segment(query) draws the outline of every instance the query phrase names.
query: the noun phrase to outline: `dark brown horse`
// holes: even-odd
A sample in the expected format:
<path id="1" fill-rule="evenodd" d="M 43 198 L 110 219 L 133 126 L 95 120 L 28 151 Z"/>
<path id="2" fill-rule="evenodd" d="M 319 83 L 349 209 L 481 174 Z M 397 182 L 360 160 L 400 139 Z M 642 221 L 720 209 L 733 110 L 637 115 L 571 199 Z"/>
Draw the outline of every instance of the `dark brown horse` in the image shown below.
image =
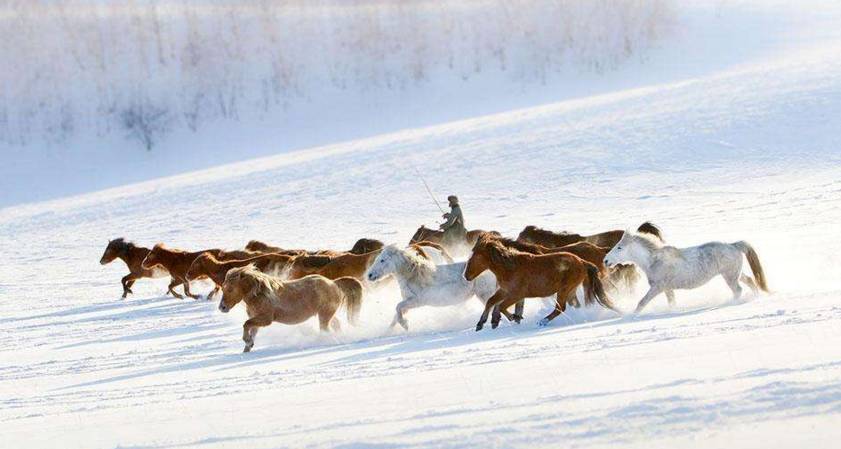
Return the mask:
<path id="1" fill-rule="evenodd" d="M 494 306 L 499 305 L 501 310 L 506 310 L 512 305 L 528 297 L 545 297 L 556 294 L 558 299 L 554 311 L 541 320 L 542 326 L 564 312 L 567 303 L 564 299 L 573 294 L 579 285 L 583 285 L 585 301 L 596 301 L 603 306 L 612 310 L 616 310 L 606 293 L 599 277 L 599 268 L 573 254 L 564 252 L 538 255 L 521 252 L 506 247 L 496 239 L 485 235 L 474 246 L 473 253 L 466 266 L 465 278 L 470 281 L 486 270 L 491 270 L 497 279 L 500 289 L 488 300 L 475 330 L 481 330 Z M 500 314 L 494 313 L 491 327 L 496 328 L 500 320 Z"/>
<path id="2" fill-rule="evenodd" d="M 561 247 L 575 243 L 582 242 L 587 242 L 592 244 L 610 249 L 620 240 L 624 232 L 621 230 L 613 230 L 591 235 L 582 235 L 573 233 L 563 232 L 558 233 L 529 225 L 519 234 L 517 240 L 523 242 L 536 244 L 551 248 Z M 662 236 L 659 228 L 650 222 L 645 222 L 638 228 L 638 232 L 647 233 L 656 237 L 662 241 Z"/>
<path id="3" fill-rule="evenodd" d="M 296 256 L 303 255 L 324 255 L 331 256 L 345 253 L 341 251 L 325 250 L 310 251 L 301 249 L 286 249 L 255 240 L 251 240 L 245 245 L 245 250 L 264 254 L 273 253 Z"/>
<path id="4" fill-rule="evenodd" d="M 416 232 L 410 240 L 410 244 L 419 243 L 425 241 L 439 244 L 439 245 L 443 243 L 443 239 L 444 231 L 427 228 L 423 225 L 418 228 Z M 481 235 L 487 233 L 498 236 L 502 235 L 495 231 L 473 230 L 467 232 L 467 243 L 470 245 L 474 245 Z"/>
<path id="5" fill-rule="evenodd" d="M 155 278 L 168 276 L 168 272 L 162 267 L 153 267 L 147 270 L 141 266 L 143 261 L 150 251 L 148 248 L 141 247 L 137 246 L 131 242 L 127 242 L 124 238 L 119 238 L 109 241 L 100 261 L 103 266 L 118 258 L 124 261 L 130 272 L 121 279 L 123 290 L 122 299 L 126 298 L 128 294 L 133 293 L 131 288 L 137 279 L 144 278 Z"/>
<path id="6" fill-rule="evenodd" d="M 281 277 L 291 265 L 297 257 L 274 253 L 262 254 L 245 259 L 221 260 L 215 257 L 210 253 L 203 253 L 193 261 L 186 275 L 188 280 L 192 280 L 207 277 L 211 279 L 217 287 L 208 295 L 207 299 L 211 299 L 221 288 L 227 273 L 230 269 L 241 267 L 252 264 L 260 271 L 274 276 Z"/>
<path id="7" fill-rule="evenodd" d="M 151 269 L 156 266 L 161 266 L 167 270 L 172 278 L 167 291 L 177 298 L 183 299 L 183 296 L 174 291 L 174 286 L 183 285 L 184 293 L 191 298 L 198 299 L 198 295 L 191 294 L 189 287 L 190 281 L 187 277 L 187 273 L 194 260 L 203 253 L 208 253 L 217 256 L 224 252 L 219 249 L 212 249 L 194 252 L 190 252 L 169 248 L 162 243 L 158 243 L 150 251 L 142 262 L 141 267 L 145 269 Z"/>

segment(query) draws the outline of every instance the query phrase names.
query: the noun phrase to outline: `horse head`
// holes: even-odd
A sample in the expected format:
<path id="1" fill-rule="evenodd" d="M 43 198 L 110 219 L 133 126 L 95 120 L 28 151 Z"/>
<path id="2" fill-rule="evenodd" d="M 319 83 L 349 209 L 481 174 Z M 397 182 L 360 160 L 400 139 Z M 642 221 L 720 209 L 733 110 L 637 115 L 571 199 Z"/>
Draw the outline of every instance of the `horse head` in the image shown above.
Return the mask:
<path id="1" fill-rule="evenodd" d="M 250 297 L 259 294 L 261 286 L 261 280 L 254 274 L 260 274 L 252 264 L 247 266 L 231 269 L 226 275 L 225 280 L 222 286 L 222 297 L 218 307 L 221 312 L 227 313 L 240 302 Z"/>
<path id="2" fill-rule="evenodd" d="M 113 261 L 118 257 L 126 254 L 129 245 L 123 237 L 115 239 L 109 241 L 103 254 L 100 261 L 100 265 L 105 265 Z"/>
<path id="3" fill-rule="evenodd" d="M 388 275 L 393 274 L 396 270 L 396 260 L 398 259 L 400 250 L 396 245 L 391 244 L 384 247 L 367 270 L 366 278 L 370 281 L 377 281 Z"/>

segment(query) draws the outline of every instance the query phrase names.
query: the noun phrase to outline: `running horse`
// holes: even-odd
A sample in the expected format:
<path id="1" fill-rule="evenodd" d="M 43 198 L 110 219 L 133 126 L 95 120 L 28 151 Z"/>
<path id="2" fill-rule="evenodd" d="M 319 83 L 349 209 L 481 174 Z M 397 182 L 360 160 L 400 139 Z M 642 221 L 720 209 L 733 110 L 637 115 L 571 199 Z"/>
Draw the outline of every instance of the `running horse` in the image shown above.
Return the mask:
<path id="1" fill-rule="evenodd" d="M 574 233 L 562 232 L 559 233 L 529 225 L 521 231 L 516 240 L 522 242 L 536 244 L 552 248 L 561 247 L 575 243 L 584 242 L 607 248 L 613 248 L 625 232 L 621 230 L 613 230 L 591 235 L 583 235 Z M 644 233 L 651 235 L 663 242 L 662 235 L 659 228 L 650 222 L 646 222 L 639 226 L 637 232 Z"/>
<path id="2" fill-rule="evenodd" d="M 122 299 L 126 298 L 128 294 L 133 294 L 131 288 L 137 279 L 146 278 L 155 278 L 164 277 L 169 274 L 166 269 L 160 266 L 155 266 L 148 269 L 141 266 L 143 261 L 150 251 L 150 249 L 138 246 L 131 242 L 127 242 L 124 238 L 117 238 L 109 241 L 103 254 L 100 261 L 100 265 L 106 265 L 118 258 L 122 260 L 126 265 L 130 272 L 121 279 L 123 290 Z"/>
<path id="3" fill-rule="evenodd" d="M 512 305 L 528 297 L 542 298 L 556 294 L 558 299 L 552 312 L 539 322 L 543 326 L 565 311 L 567 302 L 563 300 L 573 294 L 579 285 L 583 285 L 585 302 L 595 301 L 607 308 L 618 312 L 606 293 L 599 277 L 599 267 L 575 255 L 567 252 L 537 255 L 522 252 L 508 248 L 491 236 L 484 236 L 474 245 L 473 253 L 467 263 L 464 276 L 469 281 L 474 279 L 486 270 L 490 270 L 497 278 L 499 289 L 487 302 L 479 321 L 476 326 L 477 331 L 482 329 L 491 310 L 499 304 L 499 311 L 506 310 Z M 501 318 L 501 313 L 494 312 L 491 328 L 497 328 Z"/>
<path id="4" fill-rule="evenodd" d="M 411 239 L 409 244 L 421 243 L 425 241 L 435 243 L 439 245 L 443 244 L 443 239 L 444 231 L 428 228 L 423 225 L 417 229 L 417 230 Z M 467 243 L 470 245 L 474 245 L 481 236 L 487 233 L 498 236 L 502 235 L 495 231 L 472 230 L 467 232 Z"/>

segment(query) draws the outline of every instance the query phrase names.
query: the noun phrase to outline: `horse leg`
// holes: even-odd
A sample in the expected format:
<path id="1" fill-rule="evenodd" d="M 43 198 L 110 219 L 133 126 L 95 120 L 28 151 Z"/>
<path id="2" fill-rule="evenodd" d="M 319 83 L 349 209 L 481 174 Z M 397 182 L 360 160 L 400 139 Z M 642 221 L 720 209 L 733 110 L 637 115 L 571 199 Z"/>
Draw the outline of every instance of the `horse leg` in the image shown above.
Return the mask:
<path id="1" fill-rule="evenodd" d="M 245 346 L 243 352 L 250 352 L 254 345 L 254 337 L 258 328 L 261 327 L 270 325 L 272 321 L 271 317 L 258 316 L 248 319 L 243 325 L 243 341 L 245 342 Z"/>
<path id="2" fill-rule="evenodd" d="M 561 314 L 565 311 L 567 305 L 567 301 L 556 301 L 555 308 L 551 313 L 539 321 L 538 324 L 540 326 L 546 326 L 551 321 Z"/>
<path id="3" fill-rule="evenodd" d="M 675 305 L 675 300 L 674 291 L 672 290 L 665 290 L 665 294 L 667 298 L 670 307 L 674 307 Z"/>
<path id="4" fill-rule="evenodd" d="M 733 293 L 733 300 L 735 301 L 740 299 L 742 291 L 742 288 L 739 284 L 739 280 L 741 276 L 740 271 L 735 273 L 728 273 L 726 274 L 722 273 L 722 276 Z"/>
<path id="5" fill-rule="evenodd" d="M 182 282 L 173 278 L 172 278 L 167 291 L 172 294 L 175 298 L 182 299 L 183 299 L 183 296 L 175 291 L 174 288 L 175 287 L 181 284 Z"/>
<path id="6" fill-rule="evenodd" d="M 122 298 L 125 299 L 129 293 L 134 293 L 131 291 L 131 287 L 134 282 L 135 276 L 131 273 L 122 278 L 121 281 L 123 288 L 123 293 Z"/>
<path id="7" fill-rule="evenodd" d="M 340 332 L 341 330 L 341 326 L 339 320 L 334 316 L 330 321 L 330 330 L 335 333 Z"/>
<path id="8" fill-rule="evenodd" d="M 486 322 L 491 311 L 494 306 L 502 302 L 506 298 L 506 294 L 502 290 L 498 290 L 495 294 L 488 299 L 485 305 L 485 307 L 479 321 L 476 326 L 476 331 L 480 331 L 483 327 Z"/>
<path id="9" fill-rule="evenodd" d="M 329 331 L 332 324 L 332 322 L 335 318 L 336 311 L 338 310 L 338 307 L 327 306 L 329 307 L 319 311 L 318 314 L 320 329 L 323 333 Z M 335 322 L 338 324 L 338 321 Z"/>
<path id="10" fill-rule="evenodd" d="M 640 301 L 637 307 L 634 312 L 636 314 L 640 313 L 641 311 L 651 300 L 662 292 L 662 288 L 656 285 L 652 285 L 649 290 Z"/>
<path id="11" fill-rule="evenodd" d="M 496 329 L 501 321 L 501 316 L 499 310 L 506 311 L 513 305 L 518 302 L 516 298 L 508 298 L 503 301 L 494 307 L 494 313 L 492 316 L 492 329 Z M 515 322 L 519 325 L 520 321 L 515 314 L 513 317 Z M 521 299 L 518 301 L 521 303 L 525 300 Z"/>
<path id="12" fill-rule="evenodd" d="M 416 307 L 414 304 L 414 298 L 409 298 L 411 299 L 406 299 L 397 304 L 395 312 L 395 317 L 389 328 L 392 328 L 399 324 L 404 330 L 408 331 L 408 323 L 403 315 L 409 310 Z"/>
<path id="13" fill-rule="evenodd" d="M 182 282 L 184 293 L 188 296 L 194 299 L 199 299 L 199 296 L 191 293 L 189 286 L 190 286 L 190 281 L 185 279 Z"/>
<path id="14" fill-rule="evenodd" d="M 524 310 L 524 300 L 521 300 L 516 303 L 513 317 L 517 324 L 519 324 L 523 318 Z"/>
<path id="15" fill-rule="evenodd" d="M 207 296 L 207 300 L 211 300 L 221 289 L 221 288 L 217 283 L 216 285 L 215 283 L 214 288 Z"/>
<path id="16" fill-rule="evenodd" d="M 759 290 L 757 285 L 754 279 L 751 277 L 743 273 L 740 277 L 740 281 L 749 287 L 755 295 L 759 293 Z"/>

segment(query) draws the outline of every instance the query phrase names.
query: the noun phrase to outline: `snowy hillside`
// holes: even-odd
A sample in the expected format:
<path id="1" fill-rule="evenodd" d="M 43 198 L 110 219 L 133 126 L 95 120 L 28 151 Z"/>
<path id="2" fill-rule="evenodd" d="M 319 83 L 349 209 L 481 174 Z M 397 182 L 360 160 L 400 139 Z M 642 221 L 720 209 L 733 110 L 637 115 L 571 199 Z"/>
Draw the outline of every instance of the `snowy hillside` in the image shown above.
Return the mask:
<path id="1" fill-rule="evenodd" d="M 652 53 L 650 64 L 618 71 L 601 85 L 582 80 L 575 98 L 392 133 L 236 163 L 57 200 L 0 209 L 0 443 L 0 447 L 130 448 L 209 447 L 430 447 L 833 448 L 841 437 L 841 232 L 841 26 L 841 5 L 831 2 L 798 3 L 759 1 L 687 3 L 686 9 L 708 13 L 694 18 L 679 13 L 687 40 Z M 592 309 L 573 310 L 542 329 L 535 322 L 552 307 L 549 300 L 528 299 L 524 324 L 473 332 L 481 305 L 410 311 L 411 332 L 388 330 L 399 293 L 393 284 L 376 285 L 364 299 L 361 325 L 334 336 L 319 334 L 313 321 L 295 327 L 274 325 L 262 331 L 252 354 L 242 354 L 242 307 L 221 315 L 214 302 L 165 297 L 166 280 L 139 280 L 130 299 L 119 301 L 124 265 L 98 265 L 107 239 L 122 236 L 148 246 L 160 241 L 182 248 L 239 247 L 254 238 L 290 247 L 347 248 L 360 236 L 404 244 L 420 224 L 432 225 L 440 216 L 414 170 L 420 170 L 438 197 L 459 194 L 469 228 L 494 229 L 513 236 L 528 224 L 587 233 L 634 226 L 647 219 L 661 226 L 669 243 L 684 247 L 712 240 L 749 240 L 760 253 L 773 293 L 734 302 L 721 279 L 695 291 L 678 291 L 675 309 L 659 296 L 639 317 Z M 632 310 L 645 288 L 616 300 L 624 311 Z M 501 104 L 536 99 L 527 95 Z M 24 167 L 4 167 L 20 176 Z"/>

